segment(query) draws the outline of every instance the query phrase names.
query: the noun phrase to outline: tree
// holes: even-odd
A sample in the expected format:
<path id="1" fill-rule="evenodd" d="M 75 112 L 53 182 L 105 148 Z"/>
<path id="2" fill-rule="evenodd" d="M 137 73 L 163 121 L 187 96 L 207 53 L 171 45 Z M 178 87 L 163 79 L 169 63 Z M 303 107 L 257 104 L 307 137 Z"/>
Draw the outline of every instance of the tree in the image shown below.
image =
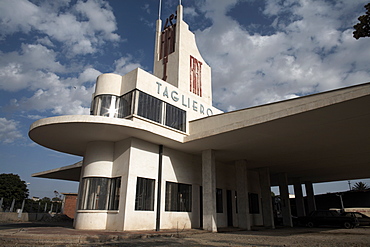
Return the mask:
<path id="1" fill-rule="evenodd" d="M 21 180 L 19 176 L 20 175 L 12 174 L 8 174 L 2 173 L 4 174 L 0 174 L 0 198 L 4 198 L 3 205 L 4 203 L 4 208 L 9 208 L 14 198 L 17 201 L 22 201 L 22 200 L 27 198 L 28 196 L 28 191 L 27 187 L 26 182 Z"/>
<path id="2" fill-rule="evenodd" d="M 358 39 L 362 37 L 370 37 L 370 3 L 369 3 L 364 6 L 367 11 L 366 11 L 365 15 L 360 16 L 357 20 L 361 21 L 354 26 L 355 31 L 353 33 L 353 37 L 356 39 Z"/>
<path id="3" fill-rule="evenodd" d="M 352 188 L 352 190 L 357 191 L 362 191 L 369 190 L 370 188 L 366 183 L 361 182 L 357 182 Z"/>

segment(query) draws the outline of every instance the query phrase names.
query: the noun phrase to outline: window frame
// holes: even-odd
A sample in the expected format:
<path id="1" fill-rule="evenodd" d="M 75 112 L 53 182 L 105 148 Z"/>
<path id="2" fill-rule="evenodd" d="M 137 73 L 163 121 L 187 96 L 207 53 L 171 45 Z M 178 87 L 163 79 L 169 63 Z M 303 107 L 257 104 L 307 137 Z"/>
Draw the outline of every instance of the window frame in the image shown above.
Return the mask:
<path id="1" fill-rule="evenodd" d="M 137 177 L 136 182 L 135 206 L 135 211 L 154 211 L 154 207 L 155 187 L 155 179 L 146 178 L 142 177 Z"/>
<path id="2" fill-rule="evenodd" d="M 78 207 L 78 210 L 119 210 L 119 206 L 121 183 L 121 177 L 108 178 L 106 177 L 86 177 L 82 179 L 82 191 Z"/>
<path id="3" fill-rule="evenodd" d="M 166 181 L 166 185 L 165 206 L 165 211 L 170 212 L 192 212 L 192 186 L 191 184 L 187 184 L 174 182 Z"/>

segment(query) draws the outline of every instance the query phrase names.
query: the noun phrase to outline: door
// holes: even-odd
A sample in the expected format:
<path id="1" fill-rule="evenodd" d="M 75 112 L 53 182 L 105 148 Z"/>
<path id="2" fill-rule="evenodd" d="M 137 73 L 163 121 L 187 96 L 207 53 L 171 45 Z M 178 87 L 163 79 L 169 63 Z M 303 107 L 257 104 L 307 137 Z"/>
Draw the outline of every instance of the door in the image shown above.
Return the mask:
<path id="1" fill-rule="evenodd" d="M 231 190 L 227 190 L 227 218 L 228 226 L 233 226 L 233 217 L 232 200 L 232 192 Z"/>

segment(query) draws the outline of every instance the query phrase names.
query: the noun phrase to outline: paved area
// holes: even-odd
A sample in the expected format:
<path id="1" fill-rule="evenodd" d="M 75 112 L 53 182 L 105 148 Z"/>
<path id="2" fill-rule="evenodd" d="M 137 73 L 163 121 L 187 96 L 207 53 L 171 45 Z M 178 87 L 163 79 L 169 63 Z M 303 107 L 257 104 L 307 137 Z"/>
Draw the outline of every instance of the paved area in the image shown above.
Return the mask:
<path id="1" fill-rule="evenodd" d="M 211 233 L 200 230 L 170 231 L 163 231 L 159 232 L 151 231 L 120 232 L 112 231 L 86 231 L 73 229 L 71 223 L 35 223 L 26 222 L 22 223 L 0 223 L 0 246 L 321 246 L 319 247 L 328 246 L 370 246 L 370 227 L 364 227 L 352 229 L 328 228 L 302 228 L 304 227 L 270 229 L 256 228 L 252 231 L 241 231 L 237 229 L 220 229 L 220 233 Z"/>

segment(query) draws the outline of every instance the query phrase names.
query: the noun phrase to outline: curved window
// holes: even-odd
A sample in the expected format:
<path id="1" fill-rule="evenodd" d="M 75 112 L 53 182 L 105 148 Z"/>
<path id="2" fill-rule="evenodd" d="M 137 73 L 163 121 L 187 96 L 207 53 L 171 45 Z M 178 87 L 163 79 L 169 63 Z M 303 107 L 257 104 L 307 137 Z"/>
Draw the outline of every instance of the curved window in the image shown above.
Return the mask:
<path id="1" fill-rule="evenodd" d="M 79 205 L 79 209 L 86 210 L 118 210 L 119 204 L 119 199 L 121 179 L 120 177 L 114 178 L 92 177 L 87 178 L 83 178 L 82 183 L 82 193 Z"/>
<path id="2" fill-rule="evenodd" d="M 179 108 L 138 90 L 134 90 L 120 97 L 113 95 L 97 95 L 92 102 L 91 111 L 91 115 L 94 115 L 117 118 L 124 118 L 135 114 L 142 117 L 181 131 L 186 131 L 186 111 Z"/>
<path id="3" fill-rule="evenodd" d="M 119 97 L 112 95 L 100 95 L 96 97 L 95 96 L 94 103 L 93 115 L 103 116 L 110 117 L 118 117 L 119 99 Z"/>

